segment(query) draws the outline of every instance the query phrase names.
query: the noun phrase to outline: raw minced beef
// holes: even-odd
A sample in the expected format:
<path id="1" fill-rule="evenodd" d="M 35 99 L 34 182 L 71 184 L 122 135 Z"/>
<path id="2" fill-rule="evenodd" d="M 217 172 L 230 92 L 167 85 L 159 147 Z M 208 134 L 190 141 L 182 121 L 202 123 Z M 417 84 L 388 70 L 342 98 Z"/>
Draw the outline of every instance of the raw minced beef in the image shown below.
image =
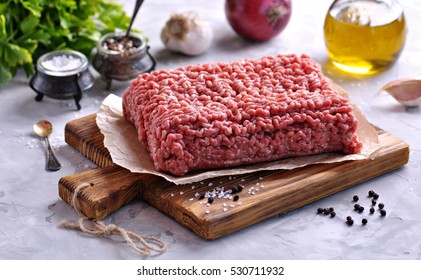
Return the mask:
<path id="1" fill-rule="evenodd" d="M 123 100 L 124 117 L 135 125 L 140 141 L 148 148 L 156 169 L 176 175 L 182 175 L 192 170 L 221 168 L 275 160 L 283 158 L 316 154 L 335 151 L 347 153 L 359 153 L 362 146 L 356 135 L 357 121 L 348 100 L 337 93 L 316 62 L 306 55 L 299 56 L 289 55 L 268 56 L 257 59 L 249 59 L 236 61 L 193 65 L 172 70 L 161 70 L 139 75 L 124 93 Z"/>

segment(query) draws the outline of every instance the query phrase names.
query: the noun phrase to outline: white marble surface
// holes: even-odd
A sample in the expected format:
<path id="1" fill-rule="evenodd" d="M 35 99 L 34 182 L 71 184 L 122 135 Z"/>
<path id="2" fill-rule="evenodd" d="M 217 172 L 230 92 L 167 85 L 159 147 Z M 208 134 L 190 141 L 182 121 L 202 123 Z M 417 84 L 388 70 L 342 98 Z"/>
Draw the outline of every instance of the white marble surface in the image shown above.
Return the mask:
<path id="1" fill-rule="evenodd" d="M 151 234 L 160 238 L 168 244 L 168 251 L 151 259 L 421 259 L 421 109 L 407 110 L 386 94 L 376 94 L 380 87 L 388 81 L 403 77 L 419 77 L 421 66 L 421 34 L 419 30 L 421 7 L 416 0 L 401 0 L 406 14 L 409 31 L 405 48 L 397 64 L 387 71 L 376 76 L 361 78 L 342 75 L 326 66 L 327 58 L 322 29 L 325 14 L 331 1 L 293 0 L 293 13 L 289 25 L 281 35 L 266 43 L 252 44 L 238 37 L 230 28 L 225 18 L 222 0 L 210 1 L 179 1 L 145 1 L 134 25 L 150 38 L 151 53 L 157 58 L 159 69 L 204 62 L 227 61 L 239 58 L 250 58 L 281 53 L 306 53 L 325 66 L 325 73 L 350 93 L 351 100 L 359 106 L 369 121 L 401 138 L 411 146 L 410 162 L 404 167 L 301 208 L 275 217 L 216 241 L 205 241 L 171 219 L 142 201 L 134 201 L 105 219 L 105 223 L 113 223 L 140 234 Z M 28 79 L 20 74 L 6 86 L 0 87 L 0 152 L 1 156 L 0 173 L 0 259 L 142 259 L 118 239 L 96 238 L 60 228 L 56 224 L 63 219 L 75 220 L 79 217 L 72 208 L 58 197 L 58 181 L 60 177 L 96 167 L 64 142 L 64 127 L 67 122 L 95 112 L 108 93 L 104 89 L 104 83 L 98 79 L 92 89 L 85 93 L 81 102 L 82 110 L 76 111 L 72 100 L 57 100 L 45 97 L 42 102 L 34 101 L 35 93 L 28 87 Z M 159 38 L 160 29 L 173 11 L 196 10 L 212 23 L 216 35 L 209 52 L 196 58 L 171 53 L 165 50 Z M 364 198 L 369 189 L 377 190 L 389 213 L 386 218 L 370 218 L 367 226 L 356 225 L 349 227 L 344 224 L 343 218 L 352 212 L 349 200 L 355 193 Z M 39 119 L 48 119 L 54 123 L 54 132 L 50 139 L 56 154 L 63 166 L 58 172 L 45 172 L 45 154 L 43 143 L 32 134 L 32 124 Z M 338 218 L 332 219 L 315 214 L 317 207 L 333 206 L 338 214 Z M 117 82 L 110 91 L 120 96 L 129 83 Z M 130 15 L 133 1 L 126 1 L 126 9 Z"/>

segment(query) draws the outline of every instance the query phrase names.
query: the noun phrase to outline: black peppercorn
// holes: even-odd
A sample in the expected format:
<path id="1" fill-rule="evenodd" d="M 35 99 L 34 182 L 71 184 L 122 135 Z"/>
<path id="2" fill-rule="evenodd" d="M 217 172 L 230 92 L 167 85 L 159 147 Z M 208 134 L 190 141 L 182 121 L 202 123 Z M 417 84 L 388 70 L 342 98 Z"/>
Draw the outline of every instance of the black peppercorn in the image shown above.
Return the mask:
<path id="1" fill-rule="evenodd" d="M 362 224 L 365 225 L 367 224 L 368 220 L 364 218 L 362 220 Z"/>
<path id="2" fill-rule="evenodd" d="M 332 218 L 336 216 L 336 214 L 333 210 L 330 214 L 331 219 Z"/>
<path id="3" fill-rule="evenodd" d="M 355 201 L 355 202 L 359 200 L 359 197 L 356 195 L 353 196 L 353 201 Z"/>
<path id="4" fill-rule="evenodd" d="M 328 215 L 329 213 L 330 215 L 330 212 L 329 208 L 324 208 L 324 214 Z"/>
<path id="5" fill-rule="evenodd" d="M 213 197 L 209 197 L 208 199 L 208 203 L 211 204 L 214 202 L 214 198 Z"/>
<path id="6" fill-rule="evenodd" d="M 346 219 L 347 221 L 351 221 L 352 219 L 352 217 L 351 216 L 347 216 Z"/>
<path id="7" fill-rule="evenodd" d="M 374 193 L 373 189 L 372 191 L 371 189 L 368 193 L 369 198 L 370 197 L 373 197 Z"/>
<path id="8" fill-rule="evenodd" d="M 381 216 L 384 216 L 382 217 L 386 216 L 386 210 L 382 209 L 380 211 Z"/>
<path id="9" fill-rule="evenodd" d="M 324 211 L 324 209 L 320 207 L 320 208 L 317 209 L 317 213 L 320 214 L 322 214 Z"/>
<path id="10" fill-rule="evenodd" d="M 354 222 L 351 218 L 349 221 L 348 219 L 346 223 L 351 226 L 351 224 L 352 226 Z"/>
<path id="11" fill-rule="evenodd" d="M 332 207 L 330 207 L 329 210 L 330 213 L 334 212 L 334 208 Z"/>
<path id="12" fill-rule="evenodd" d="M 201 200 L 205 198 L 205 194 L 201 194 L 199 198 Z"/>
<path id="13" fill-rule="evenodd" d="M 355 204 L 354 207 L 354 208 L 357 212 L 359 210 L 361 206 L 359 204 Z"/>
<path id="14" fill-rule="evenodd" d="M 238 201 L 239 200 L 239 196 L 237 195 L 236 194 L 233 198 L 233 201 Z"/>
<path id="15" fill-rule="evenodd" d="M 376 205 L 377 201 L 374 199 L 372 199 L 372 204 L 373 206 Z"/>
<path id="16" fill-rule="evenodd" d="M 376 201 L 379 197 L 379 194 L 375 193 L 374 192 L 373 197 Z"/>
<path id="17" fill-rule="evenodd" d="M 238 188 L 239 187 L 235 186 L 231 188 L 231 193 L 235 194 L 236 193 L 238 192 Z"/>
<path id="18" fill-rule="evenodd" d="M 240 192 L 245 188 L 241 185 L 240 185 L 237 187 L 238 191 L 239 192 Z"/>
<path id="19" fill-rule="evenodd" d="M 383 203 L 379 203 L 378 205 L 379 209 L 383 209 L 384 208 L 384 204 Z"/>
<path id="20" fill-rule="evenodd" d="M 370 209 L 370 213 L 372 214 L 376 211 L 375 210 L 372 206 Z"/>
<path id="21" fill-rule="evenodd" d="M 358 210 L 359 213 L 362 213 L 364 211 L 364 207 L 362 206 L 360 206 L 360 208 Z"/>

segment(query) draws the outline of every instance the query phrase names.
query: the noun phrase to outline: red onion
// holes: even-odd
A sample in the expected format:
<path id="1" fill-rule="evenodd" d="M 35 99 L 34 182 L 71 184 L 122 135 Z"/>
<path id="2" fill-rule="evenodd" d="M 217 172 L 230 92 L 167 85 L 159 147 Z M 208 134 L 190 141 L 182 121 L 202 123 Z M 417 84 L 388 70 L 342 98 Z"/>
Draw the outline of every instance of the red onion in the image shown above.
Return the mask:
<path id="1" fill-rule="evenodd" d="M 226 0 L 225 5 L 225 12 L 229 23 L 236 33 L 248 39 L 259 41 L 266 41 L 278 35 L 288 24 L 291 14 L 291 9 L 292 7 L 291 0 Z"/>

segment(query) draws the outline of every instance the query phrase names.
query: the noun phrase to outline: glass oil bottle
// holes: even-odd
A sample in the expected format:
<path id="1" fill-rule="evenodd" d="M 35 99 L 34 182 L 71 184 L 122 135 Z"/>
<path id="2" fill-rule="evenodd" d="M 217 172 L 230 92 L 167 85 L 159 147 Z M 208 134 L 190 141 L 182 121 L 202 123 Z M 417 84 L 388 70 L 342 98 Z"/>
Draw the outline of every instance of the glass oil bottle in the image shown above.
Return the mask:
<path id="1" fill-rule="evenodd" d="M 331 6 L 326 16 L 324 26 L 324 32 L 325 42 L 329 56 L 333 64 L 340 69 L 346 72 L 363 75 L 369 75 L 376 74 L 389 68 L 398 59 L 404 46 L 406 38 L 406 26 L 405 17 L 401 5 L 395 0 L 335 0 Z"/>

